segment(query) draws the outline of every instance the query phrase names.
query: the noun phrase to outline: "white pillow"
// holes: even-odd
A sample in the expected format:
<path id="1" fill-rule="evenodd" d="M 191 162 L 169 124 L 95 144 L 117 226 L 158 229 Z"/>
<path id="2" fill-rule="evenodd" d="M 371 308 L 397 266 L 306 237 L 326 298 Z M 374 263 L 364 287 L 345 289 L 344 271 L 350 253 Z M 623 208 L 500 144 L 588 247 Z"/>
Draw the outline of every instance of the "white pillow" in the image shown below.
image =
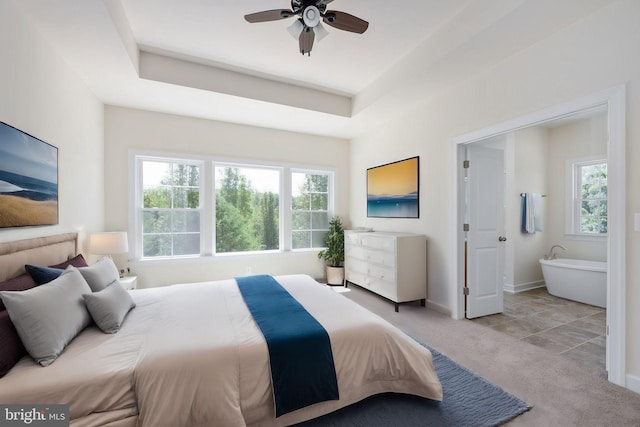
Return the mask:
<path id="1" fill-rule="evenodd" d="M 24 291 L 4 291 L 0 293 L 11 319 L 28 353 L 42 366 L 46 366 L 52 363 L 63 351 L 68 344 L 90 323 L 91 319 L 84 302 L 83 295 L 91 291 L 90 287 L 75 267 L 69 266 L 58 278 L 46 284 Z"/>
<path id="2" fill-rule="evenodd" d="M 80 267 L 78 269 L 90 287 L 93 292 L 98 292 L 105 288 L 114 281 L 119 280 L 119 273 L 117 268 L 111 259 L 106 257 L 102 257 L 95 263 L 86 267 Z"/>
<path id="3" fill-rule="evenodd" d="M 119 282 L 114 281 L 103 290 L 83 295 L 88 310 L 94 321 L 101 330 L 106 333 L 115 333 L 119 331 L 124 319 L 130 310 L 136 306 L 130 294 L 121 286 Z"/>

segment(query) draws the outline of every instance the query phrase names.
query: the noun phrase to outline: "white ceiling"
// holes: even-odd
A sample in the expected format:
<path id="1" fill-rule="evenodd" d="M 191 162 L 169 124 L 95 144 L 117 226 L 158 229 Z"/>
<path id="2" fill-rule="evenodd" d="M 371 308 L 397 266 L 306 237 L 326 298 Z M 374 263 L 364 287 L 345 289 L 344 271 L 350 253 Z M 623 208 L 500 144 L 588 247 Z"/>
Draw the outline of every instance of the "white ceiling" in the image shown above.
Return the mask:
<path id="1" fill-rule="evenodd" d="M 492 66 L 497 61 L 560 29 L 611 0 L 404 0 L 336 0 L 327 7 L 355 15 L 369 22 L 369 29 L 361 35 L 325 26 L 330 35 L 315 44 L 310 56 L 301 56 L 297 43 L 286 30 L 294 18 L 270 22 L 249 24 L 243 18 L 245 14 L 271 9 L 290 8 L 290 0 L 16 0 L 44 36 L 101 101 L 107 104 L 350 139 L 363 132 L 372 120 L 378 121 L 398 110 L 398 100 L 408 105 L 440 85 Z M 467 58 L 467 62 L 460 68 L 460 58 Z"/>
<path id="2" fill-rule="evenodd" d="M 191 56 L 308 85 L 312 85 L 352 95 L 358 93 L 371 83 L 391 65 L 418 45 L 444 20 L 450 19 L 465 0 L 422 0 L 405 2 L 401 7 L 407 9 L 401 12 L 396 1 L 336 0 L 328 5 L 328 9 L 344 11 L 370 22 L 370 28 L 362 35 L 343 31 L 324 25 L 330 35 L 315 44 L 310 56 L 302 56 L 298 50 L 298 42 L 286 31 L 295 19 L 250 24 L 243 19 L 245 14 L 271 9 L 289 9 L 291 0 L 161 0 L 123 0 L 123 5 L 136 40 L 140 45 Z"/>

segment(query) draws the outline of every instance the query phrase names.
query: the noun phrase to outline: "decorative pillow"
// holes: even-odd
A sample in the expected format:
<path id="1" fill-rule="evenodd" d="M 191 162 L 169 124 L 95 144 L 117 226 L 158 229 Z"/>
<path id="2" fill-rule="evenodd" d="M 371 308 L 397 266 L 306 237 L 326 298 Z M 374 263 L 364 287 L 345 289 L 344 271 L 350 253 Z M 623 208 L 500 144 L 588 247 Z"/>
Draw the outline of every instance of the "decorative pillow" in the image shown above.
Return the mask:
<path id="1" fill-rule="evenodd" d="M 119 280 L 119 272 L 112 260 L 106 257 L 102 257 L 95 263 L 87 267 L 82 267 L 78 269 L 90 287 L 93 292 L 98 292 L 105 288 L 114 281 Z"/>
<path id="2" fill-rule="evenodd" d="M 13 324 L 10 319 L 7 311 L 1 311 L 0 316 L 0 378 L 7 374 L 11 369 L 26 353 L 26 351 L 21 341 Z"/>
<path id="3" fill-rule="evenodd" d="M 70 265 L 71 265 L 77 268 L 84 267 L 88 266 L 88 265 L 82 254 L 79 254 L 75 256 L 75 257 L 56 265 L 51 265 L 48 267 L 54 268 L 65 269 Z"/>
<path id="4" fill-rule="evenodd" d="M 0 283 L 0 291 L 24 291 L 33 288 L 38 285 L 28 274 L 24 274 L 17 277 Z M 1 298 L 0 299 L 0 311 L 4 311 L 6 308 Z"/>
<path id="5" fill-rule="evenodd" d="M 52 363 L 73 339 L 80 332 L 90 323 L 91 319 L 84 303 L 82 295 L 92 291 L 89 286 L 75 267 L 69 266 L 59 277 L 46 285 L 19 292 L 6 291 L 0 292 L 0 297 L 4 300 L 8 313 L 27 352 L 42 366 L 46 366 Z"/>
<path id="6" fill-rule="evenodd" d="M 49 282 L 60 276 L 64 269 L 70 265 L 77 267 L 84 267 L 88 266 L 83 256 L 80 254 L 75 257 L 61 263 L 47 267 L 27 264 L 25 268 L 28 274 L 33 278 L 37 285 L 41 285 Z"/>
<path id="7" fill-rule="evenodd" d="M 47 267 L 31 265 L 27 264 L 25 268 L 27 272 L 33 279 L 38 285 L 48 283 L 57 278 L 61 275 L 64 270 L 65 269 Z"/>
<path id="8" fill-rule="evenodd" d="M 101 291 L 83 295 L 87 308 L 93 320 L 102 331 L 106 333 L 114 333 L 118 332 L 128 312 L 135 307 L 135 303 L 129 293 L 122 287 L 118 281 L 114 281 Z"/>

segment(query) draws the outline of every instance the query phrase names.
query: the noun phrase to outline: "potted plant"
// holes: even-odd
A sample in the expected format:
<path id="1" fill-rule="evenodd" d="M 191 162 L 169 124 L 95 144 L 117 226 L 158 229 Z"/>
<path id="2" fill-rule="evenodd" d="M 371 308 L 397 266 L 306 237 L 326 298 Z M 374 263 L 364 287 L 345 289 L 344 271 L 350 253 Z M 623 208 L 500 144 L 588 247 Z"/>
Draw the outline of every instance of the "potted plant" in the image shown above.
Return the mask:
<path id="1" fill-rule="evenodd" d="M 325 260 L 327 263 L 326 268 L 327 284 L 332 285 L 343 285 L 344 281 L 344 229 L 340 217 L 336 216 L 329 221 L 329 229 L 325 238 L 325 248 L 318 253 L 318 258 Z"/>

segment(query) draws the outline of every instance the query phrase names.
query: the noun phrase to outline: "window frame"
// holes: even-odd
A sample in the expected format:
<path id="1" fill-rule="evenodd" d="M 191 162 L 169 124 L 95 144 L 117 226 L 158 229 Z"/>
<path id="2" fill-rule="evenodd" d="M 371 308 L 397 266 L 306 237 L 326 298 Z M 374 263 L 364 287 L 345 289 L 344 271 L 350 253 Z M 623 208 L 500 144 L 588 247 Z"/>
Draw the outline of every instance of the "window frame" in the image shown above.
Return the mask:
<path id="1" fill-rule="evenodd" d="M 135 168 L 134 173 L 136 177 L 136 187 L 133 212 L 135 234 L 134 241 L 134 253 L 136 259 L 167 259 L 190 258 L 200 255 L 190 254 L 186 255 L 177 255 L 150 257 L 143 257 L 144 239 L 144 212 L 148 210 L 144 205 L 144 190 L 143 167 L 143 162 L 154 162 L 172 164 L 180 164 L 196 166 L 200 167 L 199 186 L 199 207 L 197 210 L 200 215 L 200 254 L 203 252 L 203 214 L 205 210 L 204 191 L 204 160 L 193 158 L 189 159 L 173 156 L 141 156 L 135 157 Z M 163 210 L 174 211 L 189 210 L 186 208 L 163 208 Z"/>
<path id="2" fill-rule="evenodd" d="M 250 164 L 246 162 L 211 160 L 209 163 L 211 168 L 211 190 L 212 206 L 211 213 L 212 223 L 212 228 L 210 244 L 208 244 L 209 252 L 217 256 L 225 257 L 237 255 L 250 255 L 274 253 L 278 253 L 283 252 L 283 208 L 282 204 L 283 192 L 284 168 L 279 166 L 260 164 Z M 215 176 L 215 169 L 218 167 L 227 167 L 236 168 L 273 170 L 279 172 L 279 194 L 280 198 L 279 203 L 279 249 L 275 249 L 252 251 L 224 252 L 217 253 L 216 248 L 217 231 L 215 225 L 216 201 L 215 193 L 217 184 Z"/>
<path id="3" fill-rule="evenodd" d="M 577 240 L 594 241 L 607 239 L 609 233 L 586 233 L 580 231 L 582 198 L 581 199 L 582 185 L 582 180 L 581 173 L 582 167 L 587 166 L 605 164 L 609 164 L 606 155 L 592 156 L 566 160 L 566 207 L 565 211 L 566 217 L 565 224 L 565 237 L 569 240 Z"/>
<path id="4" fill-rule="evenodd" d="M 290 179 L 294 173 L 299 173 L 313 175 L 327 175 L 328 179 L 327 186 L 327 220 L 330 221 L 335 214 L 335 187 L 334 182 L 335 178 L 335 174 L 326 170 L 313 169 L 307 168 L 290 168 L 288 175 Z M 320 250 L 324 247 L 309 247 L 293 249 L 293 234 L 294 230 L 292 229 L 288 234 L 289 240 L 288 244 L 292 251 L 299 251 Z M 294 224 L 292 219 L 294 211 L 293 204 L 293 193 L 292 182 L 289 181 L 290 200 L 287 206 L 289 211 L 289 217 L 291 222 L 291 226 Z M 314 229 L 313 227 L 308 230 L 311 234 L 314 231 L 322 231 L 325 229 Z M 307 212 L 313 214 L 314 210 L 308 209 Z M 328 222 L 327 227 L 326 231 L 328 231 Z M 310 242 L 314 242 L 312 238 Z"/>
<path id="5" fill-rule="evenodd" d="M 163 153 L 144 151 L 130 151 L 129 167 L 130 171 L 130 205 L 129 212 L 131 240 L 133 246 L 131 254 L 134 261 L 148 261 L 182 259 L 194 259 L 208 257 L 254 256 L 263 254 L 284 253 L 290 252 L 297 253 L 320 250 L 323 248 L 292 248 L 292 172 L 300 173 L 325 174 L 329 176 L 328 197 L 329 218 L 335 215 L 337 202 L 336 181 L 336 172 L 335 167 L 275 162 L 174 153 Z M 200 253 L 196 255 L 186 255 L 162 257 L 142 257 L 143 245 L 142 235 L 143 227 L 143 186 L 142 161 L 173 162 L 189 164 L 200 163 L 202 167 L 200 177 Z M 243 168 L 274 169 L 280 171 L 279 236 L 279 250 L 251 251 L 216 253 L 215 218 L 216 207 L 215 202 L 215 169 L 218 165 Z"/>

